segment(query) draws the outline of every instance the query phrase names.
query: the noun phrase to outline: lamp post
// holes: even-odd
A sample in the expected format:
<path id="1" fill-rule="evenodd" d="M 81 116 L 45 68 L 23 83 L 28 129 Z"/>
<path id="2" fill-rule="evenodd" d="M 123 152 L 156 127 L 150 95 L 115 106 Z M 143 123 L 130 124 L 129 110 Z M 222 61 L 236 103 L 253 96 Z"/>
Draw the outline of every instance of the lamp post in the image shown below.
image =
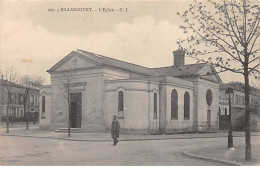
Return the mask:
<path id="1" fill-rule="evenodd" d="M 233 147 L 233 143 L 232 128 L 232 121 L 231 116 L 232 118 L 231 113 L 231 99 L 233 99 L 234 95 L 233 89 L 229 87 L 228 87 L 225 92 L 225 95 L 229 102 L 229 110 L 230 122 L 229 127 L 228 142 L 228 148 L 229 148 Z"/>
<path id="2" fill-rule="evenodd" d="M 9 86 L 10 88 L 9 83 L 8 80 L 6 84 L 7 86 L 7 99 L 6 97 L 7 101 L 6 104 L 7 102 L 7 108 L 6 106 L 7 110 L 7 115 L 6 122 L 7 126 L 6 131 L 7 135 L 9 132 L 9 102 L 10 100 L 9 99 L 10 95 L 9 97 L 10 91 L 10 90 Z"/>

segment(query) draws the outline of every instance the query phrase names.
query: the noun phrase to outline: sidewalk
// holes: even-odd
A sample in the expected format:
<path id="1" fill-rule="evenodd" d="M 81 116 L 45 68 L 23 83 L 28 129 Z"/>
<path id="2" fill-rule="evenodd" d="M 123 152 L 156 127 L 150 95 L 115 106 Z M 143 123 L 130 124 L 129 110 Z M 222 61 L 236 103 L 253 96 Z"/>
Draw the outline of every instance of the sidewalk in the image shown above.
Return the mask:
<path id="1" fill-rule="evenodd" d="M 233 149 L 229 149 L 224 146 L 214 147 L 208 147 L 201 149 L 195 150 L 191 150 L 183 152 L 184 155 L 194 158 L 204 159 L 204 160 L 221 162 L 225 165 L 256 165 L 254 166 L 260 165 L 260 144 L 258 143 L 256 144 L 252 144 L 252 152 L 253 158 L 250 162 L 243 160 L 244 154 L 244 146 L 240 147 L 236 147 Z M 38 138 L 55 139 L 59 139 L 71 141 L 78 141 L 101 142 L 111 142 L 111 138 L 110 133 L 71 133 L 71 137 L 68 137 L 67 133 L 59 133 L 51 131 L 44 131 L 40 130 L 38 126 L 29 126 L 29 130 L 26 130 L 24 125 L 23 127 L 19 127 L 11 128 L 9 134 L 5 134 L 6 128 L 0 128 L 0 137 L 3 136 L 29 137 Z M 156 140 L 179 139 L 185 139 L 208 138 L 212 138 L 227 137 L 228 133 L 221 131 L 216 133 L 194 134 L 186 134 L 164 135 L 132 135 L 120 134 L 119 141 L 141 141 Z M 244 137 L 244 132 L 233 132 L 233 137 Z M 251 132 L 251 136 L 260 136 L 260 132 Z"/>
<path id="2" fill-rule="evenodd" d="M 52 131 L 43 131 L 38 128 L 39 127 L 33 126 L 29 126 L 29 130 L 25 130 L 25 127 L 21 128 L 10 128 L 10 130 L 9 134 L 5 134 L 5 128 L 0 128 L 0 133 L 1 135 L 12 136 L 33 137 L 38 138 L 44 138 L 59 139 L 75 141 L 93 141 L 102 142 L 111 141 L 111 137 L 110 133 L 71 133 L 71 138 L 70 136 L 69 138 L 67 133 L 59 133 Z M 178 139 L 184 139 L 205 138 L 210 138 L 227 137 L 228 133 L 226 132 L 218 132 L 216 133 L 194 134 L 186 134 L 164 135 L 134 135 L 120 134 L 120 136 L 119 140 L 122 141 L 131 141 L 150 140 L 157 140 Z M 234 132 L 232 137 L 244 137 L 244 132 Z M 251 135 L 254 136 L 260 136 L 260 132 L 252 132 Z"/>
<path id="3" fill-rule="evenodd" d="M 11 121 L 9 124 L 10 128 L 21 128 L 26 126 L 26 122 L 14 122 L 13 125 Z M 34 125 L 33 122 L 30 121 L 29 124 L 29 126 L 34 126 L 32 127 L 39 126 L 38 122 L 37 121 Z M 6 123 L 1 122 L 0 124 L 0 128 L 6 128 Z"/>
<path id="4" fill-rule="evenodd" d="M 226 165 L 237 166 L 259 166 L 260 164 L 260 146 L 259 144 L 257 145 L 252 145 L 251 149 L 252 159 L 251 161 L 245 161 L 244 159 L 244 155 L 245 149 L 244 145 L 232 148 L 222 147 L 224 146 L 213 147 L 209 147 L 201 149 L 195 150 L 186 151 L 185 150 L 184 155 L 194 158 L 203 159 L 209 161 L 209 160 L 214 161 L 220 162 Z"/>

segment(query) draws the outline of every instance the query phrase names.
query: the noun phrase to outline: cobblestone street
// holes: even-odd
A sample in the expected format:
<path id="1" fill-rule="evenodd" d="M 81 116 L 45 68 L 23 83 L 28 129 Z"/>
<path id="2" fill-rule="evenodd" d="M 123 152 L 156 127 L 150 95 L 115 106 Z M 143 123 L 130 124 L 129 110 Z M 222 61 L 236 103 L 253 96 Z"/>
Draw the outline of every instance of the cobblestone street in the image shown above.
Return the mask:
<path id="1" fill-rule="evenodd" d="M 196 165 L 194 166 L 203 165 L 226 165 L 222 163 L 192 158 L 183 155 L 184 151 L 199 149 L 203 149 L 209 147 L 221 146 L 226 147 L 227 142 L 227 138 L 223 137 L 215 138 L 171 139 L 159 140 L 144 140 L 120 141 L 117 146 L 112 146 L 112 142 L 106 141 L 101 142 L 91 141 L 80 141 L 64 140 L 48 138 L 21 137 L 15 136 L 5 136 L 1 135 L 0 154 L 0 165 L 41 165 L 46 166 L 61 165 L 70 166 L 93 165 L 148 165 L 158 165 L 162 166 L 169 165 Z M 234 147 L 244 145 L 244 137 L 234 137 Z M 259 144 L 259 136 L 252 136 L 252 143 Z"/>

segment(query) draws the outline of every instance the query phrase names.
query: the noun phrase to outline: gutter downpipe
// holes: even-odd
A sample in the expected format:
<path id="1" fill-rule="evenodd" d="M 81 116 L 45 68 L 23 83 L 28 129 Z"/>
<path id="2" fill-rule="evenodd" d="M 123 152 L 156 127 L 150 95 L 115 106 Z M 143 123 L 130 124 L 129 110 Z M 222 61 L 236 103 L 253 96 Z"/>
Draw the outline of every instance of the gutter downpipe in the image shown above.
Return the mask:
<path id="1" fill-rule="evenodd" d="M 148 135 L 150 135 L 150 128 L 151 122 L 150 117 L 150 113 L 151 107 L 150 109 L 151 105 L 150 103 L 151 103 L 150 99 L 151 101 L 151 93 L 150 86 L 151 82 L 149 80 L 148 85 Z"/>
<path id="2" fill-rule="evenodd" d="M 163 128 L 165 127 L 161 126 L 165 124 L 162 124 L 162 113 L 161 115 L 162 111 L 162 83 L 160 80 L 159 89 L 159 132 L 160 134 L 164 134 L 164 129 Z"/>

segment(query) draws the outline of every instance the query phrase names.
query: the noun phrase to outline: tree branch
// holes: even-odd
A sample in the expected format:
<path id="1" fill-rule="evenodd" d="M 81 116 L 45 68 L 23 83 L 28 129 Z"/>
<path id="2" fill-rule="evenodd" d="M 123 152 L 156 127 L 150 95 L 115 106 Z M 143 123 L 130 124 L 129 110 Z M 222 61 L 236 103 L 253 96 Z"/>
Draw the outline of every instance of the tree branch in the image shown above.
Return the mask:
<path id="1" fill-rule="evenodd" d="M 253 71 L 260 71 L 256 69 L 256 68 L 260 66 L 260 63 L 257 64 L 257 65 L 252 68 L 249 68 L 249 73 Z"/>

